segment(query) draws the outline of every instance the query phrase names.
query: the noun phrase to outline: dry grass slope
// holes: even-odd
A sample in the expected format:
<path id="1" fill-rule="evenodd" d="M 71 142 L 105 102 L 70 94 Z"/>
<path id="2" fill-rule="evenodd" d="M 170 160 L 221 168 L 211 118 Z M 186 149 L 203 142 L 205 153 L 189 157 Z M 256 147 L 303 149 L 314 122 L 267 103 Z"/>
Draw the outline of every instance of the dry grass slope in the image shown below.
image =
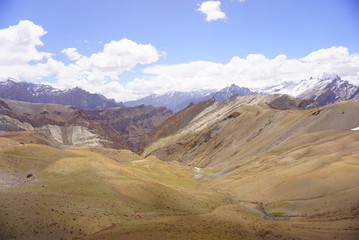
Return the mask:
<path id="1" fill-rule="evenodd" d="M 200 183 L 223 194 L 229 194 L 233 199 L 249 204 L 255 204 L 267 219 L 285 220 L 275 222 L 282 226 L 292 225 L 290 229 L 304 239 L 355 239 L 359 234 L 359 187 L 359 132 L 350 130 L 359 126 L 359 100 L 343 102 L 315 109 L 278 111 L 265 105 L 238 104 L 238 97 L 223 105 L 213 109 L 189 124 L 172 136 L 160 139 L 147 147 L 143 155 L 154 155 L 164 160 L 176 160 L 191 165 L 203 168 L 201 173 L 196 176 Z"/>
<path id="2" fill-rule="evenodd" d="M 198 112 L 189 111 L 189 117 L 181 116 L 187 123 L 177 129 L 174 134 L 160 135 L 168 130 L 168 123 L 156 137 L 157 141 L 147 146 L 142 157 L 127 150 L 119 150 L 90 147 L 76 147 L 60 149 L 38 144 L 30 144 L 34 137 L 31 133 L 4 134 L 0 136 L 0 239 L 85 239 L 100 240 L 133 239 L 284 239 L 356 239 L 359 234 L 359 131 L 349 130 L 359 126 L 359 101 L 350 101 L 310 110 L 281 110 L 272 108 L 266 103 L 280 104 L 273 98 L 248 96 L 233 98 L 222 104 L 212 104 Z M 192 166 L 201 167 L 197 172 Z M 23 137 L 28 140 L 21 143 Z"/>

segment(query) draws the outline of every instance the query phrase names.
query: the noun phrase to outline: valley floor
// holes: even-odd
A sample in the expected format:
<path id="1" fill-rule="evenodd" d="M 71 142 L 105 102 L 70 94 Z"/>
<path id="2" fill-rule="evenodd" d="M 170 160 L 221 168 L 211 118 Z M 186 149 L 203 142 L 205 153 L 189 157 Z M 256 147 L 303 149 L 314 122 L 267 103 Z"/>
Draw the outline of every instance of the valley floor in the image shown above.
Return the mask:
<path id="1" fill-rule="evenodd" d="M 333 192 L 309 199 L 295 199 L 289 195 L 287 200 L 264 202 L 259 195 L 249 196 L 250 192 L 262 191 L 251 184 L 252 190 L 243 189 L 243 195 L 237 194 L 230 186 L 234 180 L 229 177 L 224 181 L 210 179 L 194 180 L 196 169 L 173 161 L 165 162 L 153 156 L 143 158 L 127 150 L 116 150 L 85 147 L 74 147 L 66 149 L 58 149 L 39 144 L 21 143 L 10 138 L 0 138 L 0 239 L 84 239 L 88 240 L 169 239 L 284 239 L 359 239 L 359 185 L 340 191 Z M 358 160 L 356 156 L 345 160 L 357 172 Z M 211 175 L 216 169 L 202 169 L 202 175 Z M 348 166 L 343 163 L 335 166 L 339 168 Z M 253 196 L 258 196 L 258 201 L 252 200 Z"/>

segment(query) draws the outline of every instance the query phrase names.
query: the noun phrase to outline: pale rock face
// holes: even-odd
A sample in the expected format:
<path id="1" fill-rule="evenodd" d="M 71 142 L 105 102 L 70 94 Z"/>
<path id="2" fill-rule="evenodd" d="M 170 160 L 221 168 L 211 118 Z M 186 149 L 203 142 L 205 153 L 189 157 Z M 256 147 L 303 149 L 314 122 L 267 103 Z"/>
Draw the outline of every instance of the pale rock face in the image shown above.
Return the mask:
<path id="1" fill-rule="evenodd" d="M 79 145 L 98 146 L 102 146 L 101 142 L 102 140 L 98 135 L 91 132 L 86 128 L 81 126 L 74 126 L 72 129 L 71 140 L 73 145 Z"/>
<path id="2" fill-rule="evenodd" d="M 101 141 L 103 141 L 98 135 L 93 133 L 88 129 L 82 126 L 74 126 L 62 127 L 54 125 L 46 125 L 35 129 L 39 132 L 51 138 L 57 142 L 61 144 L 68 145 L 82 145 L 95 146 L 102 147 Z"/>
<path id="3" fill-rule="evenodd" d="M 62 145 L 85 145 L 103 147 L 102 142 L 107 141 L 100 138 L 99 135 L 93 133 L 88 129 L 82 126 L 69 126 L 65 127 L 56 125 L 47 124 L 40 127 L 34 127 L 28 123 L 24 122 L 20 122 L 19 120 L 12 118 L 6 115 L 0 115 L 0 123 L 1 131 L 16 131 L 31 130 L 35 130 Z"/>
<path id="4" fill-rule="evenodd" d="M 0 126 L 2 131 L 13 131 L 30 130 L 34 130 L 34 128 L 30 124 L 25 122 L 21 122 L 18 120 L 10 117 L 6 115 L 2 115 L 1 113 L 0 118 Z"/>
<path id="5" fill-rule="evenodd" d="M 36 128 L 37 131 L 45 135 L 46 136 L 48 136 L 57 142 L 61 144 L 64 144 L 64 141 L 61 127 L 54 125 L 46 125 Z"/>

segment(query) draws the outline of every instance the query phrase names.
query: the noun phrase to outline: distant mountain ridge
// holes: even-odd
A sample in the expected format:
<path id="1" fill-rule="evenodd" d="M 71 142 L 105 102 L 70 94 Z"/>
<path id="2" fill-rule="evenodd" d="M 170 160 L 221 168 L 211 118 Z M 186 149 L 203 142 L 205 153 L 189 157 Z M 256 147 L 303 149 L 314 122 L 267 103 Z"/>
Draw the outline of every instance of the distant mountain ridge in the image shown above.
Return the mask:
<path id="1" fill-rule="evenodd" d="M 175 112 L 177 112 L 185 108 L 191 103 L 196 103 L 208 100 L 212 98 L 220 102 L 224 101 L 234 95 L 238 95 L 243 96 L 250 94 L 256 94 L 248 88 L 242 87 L 232 84 L 231 86 L 224 88 L 219 91 L 213 90 L 201 90 L 186 92 L 174 91 L 163 94 L 152 94 L 144 98 L 139 99 L 134 101 L 124 102 L 124 106 L 136 106 L 141 104 L 150 105 L 157 107 L 165 107 Z"/>
<path id="2" fill-rule="evenodd" d="M 208 95 L 204 97 L 204 100 L 209 100 L 207 99 L 213 98 L 218 101 L 221 102 L 222 102 L 228 99 L 234 95 L 236 95 L 243 96 L 251 94 L 257 94 L 248 88 L 244 87 L 239 87 L 238 85 L 232 84 L 228 87 L 224 88 L 219 91 L 213 92 Z"/>
<path id="3" fill-rule="evenodd" d="M 159 106 L 165 107 L 175 112 L 176 112 L 186 107 L 191 102 L 195 103 L 206 100 L 208 99 L 203 98 L 216 90 L 198 90 L 196 91 L 185 92 L 177 91 L 172 91 L 167 93 L 161 94 L 152 94 L 146 97 L 137 100 L 125 102 L 124 103 L 125 106 L 131 107 L 143 104 L 146 105 L 151 105 L 157 107 L 161 107 Z"/>
<path id="4" fill-rule="evenodd" d="M 93 94 L 86 91 L 78 87 L 72 89 L 64 90 L 60 90 L 48 85 L 42 84 L 38 84 L 27 82 L 17 82 L 12 79 L 8 79 L 4 81 L 0 81 L 0 98 L 3 98 L 13 100 L 30 102 L 35 103 L 51 103 L 65 105 L 69 105 L 73 106 L 77 108 L 91 110 L 98 109 L 105 109 L 114 107 L 123 106 L 123 103 L 116 103 L 116 101 L 112 99 L 108 99 L 104 96 L 99 94 Z"/>
<path id="5" fill-rule="evenodd" d="M 262 88 L 255 88 L 251 89 L 233 84 L 218 91 L 213 90 L 203 91 L 181 92 L 174 92 L 166 93 L 161 95 L 153 94 L 147 97 L 134 101 L 123 103 L 128 106 L 135 106 L 141 104 L 166 107 L 176 112 L 182 109 L 192 102 L 196 103 L 213 98 L 221 103 L 234 95 L 244 96 L 251 94 L 260 94 L 264 95 L 271 94 L 285 94 L 302 99 L 307 101 L 307 107 L 323 106 L 329 104 L 346 100 L 359 99 L 359 87 L 346 81 L 341 79 L 336 73 L 323 73 L 320 77 L 305 79 L 298 82 L 292 81 L 287 81 L 273 86 Z"/>
<path id="6" fill-rule="evenodd" d="M 18 82 L 11 79 L 0 81 L 0 98 L 37 103 L 54 103 L 64 105 L 71 105 L 77 108 L 90 110 L 93 109 L 98 110 L 111 108 L 121 106 L 126 106 L 130 107 L 142 105 L 150 105 L 156 107 L 165 107 L 175 112 L 182 110 L 191 103 L 196 103 L 207 100 L 212 98 L 220 102 L 224 101 L 235 95 L 245 96 L 251 94 L 260 94 L 264 95 L 271 94 L 287 94 L 307 101 L 306 105 L 309 107 L 321 106 L 345 100 L 355 99 L 359 99 L 359 87 L 344 80 L 334 73 L 324 73 L 320 76 L 315 78 L 304 79 L 300 81 L 288 81 L 275 85 L 263 88 L 249 88 L 243 87 L 233 84 L 218 91 L 211 89 L 196 90 L 187 92 L 173 91 L 162 94 L 152 94 L 146 97 L 139 99 L 122 103 L 118 103 L 112 99 L 107 99 L 104 95 L 90 93 L 78 87 L 67 90 L 60 90 L 47 85 L 24 82 Z"/>
<path id="7" fill-rule="evenodd" d="M 346 100 L 359 99 L 359 87 L 346 81 L 341 79 L 337 74 L 333 73 L 323 73 L 322 75 L 316 78 L 311 77 L 311 78 L 302 80 L 299 82 L 290 81 L 288 82 L 284 82 L 280 84 L 262 89 L 257 89 L 257 92 L 261 94 L 273 94 L 275 93 L 286 94 L 303 99 L 311 101 L 315 104 L 319 106 L 323 106 L 329 104 Z"/>

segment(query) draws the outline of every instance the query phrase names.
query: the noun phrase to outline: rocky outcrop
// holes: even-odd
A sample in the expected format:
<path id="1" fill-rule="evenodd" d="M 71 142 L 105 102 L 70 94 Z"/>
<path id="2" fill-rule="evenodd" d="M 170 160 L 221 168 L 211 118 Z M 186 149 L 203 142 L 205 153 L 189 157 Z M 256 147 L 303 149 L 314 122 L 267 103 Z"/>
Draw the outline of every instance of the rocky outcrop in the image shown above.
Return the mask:
<path id="1" fill-rule="evenodd" d="M 0 102 L 0 131 L 14 131 L 35 130 L 53 142 L 60 145 L 83 145 L 130 149 L 134 151 L 138 151 L 146 134 L 170 116 L 172 112 L 165 108 L 157 108 L 150 106 L 141 106 L 130 108 L 122 107 L 103 110 L 85 110 L 77 109 L 71 106 L 66 106 L 54 104 L 44 104 L 15 101 L 2 99 Z"/>

